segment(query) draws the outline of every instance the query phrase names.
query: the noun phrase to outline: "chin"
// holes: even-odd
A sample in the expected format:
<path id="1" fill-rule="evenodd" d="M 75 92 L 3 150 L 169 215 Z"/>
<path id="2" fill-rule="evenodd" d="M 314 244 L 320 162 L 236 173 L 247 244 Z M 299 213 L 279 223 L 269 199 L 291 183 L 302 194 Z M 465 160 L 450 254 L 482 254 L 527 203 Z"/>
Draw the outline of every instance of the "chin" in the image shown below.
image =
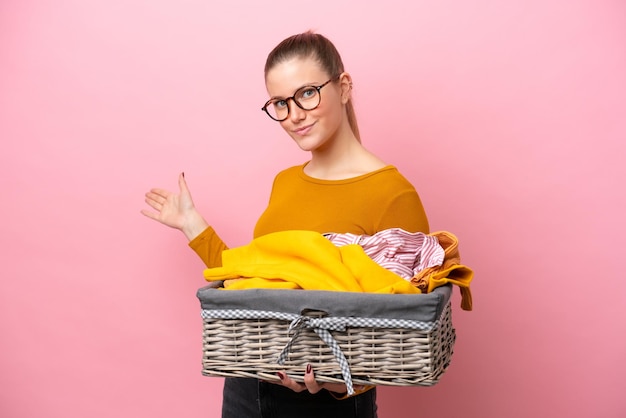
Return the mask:
<path id="1" fill-rule="evenodd" d="M 298 142 L 298 146 L 302 151 L 309 152 L 315 151 L 317 148 L 318 147 L 313 147 L 299 143 Z"/>
<path id="2" fill-rule="evenodd" d="M 318 139 L 310 137 L 301 137 L 297 138 L 293 138 L 297 145 L 304 151 L 313 151 L 319 148 L 319 147 L 323 145 L 323 141 L 319 141 Z"/>

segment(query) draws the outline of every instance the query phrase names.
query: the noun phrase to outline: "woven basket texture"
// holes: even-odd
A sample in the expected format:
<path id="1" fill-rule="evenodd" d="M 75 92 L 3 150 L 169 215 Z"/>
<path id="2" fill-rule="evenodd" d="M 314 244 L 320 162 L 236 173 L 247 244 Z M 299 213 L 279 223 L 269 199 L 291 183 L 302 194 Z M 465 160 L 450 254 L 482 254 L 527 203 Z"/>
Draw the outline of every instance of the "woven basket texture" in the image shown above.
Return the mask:
<path id="1" fill-rule="evenodd" d="M 280 352 L 293 336 L 288 332 L 289 321 L 266 319 L 203 319 L 203 365 L 202 374 L 206 376 L 237 377 L 252 377 L 267 380 L 278 380 L 276 372 L 283 371 L 296 381 L 302 382 L 306 364 L 312 364 L 318 382 L 343 382 L 339 366 L 331 350 L 312 329 L 303 330 L 293 344 L 286 362 L 282 365 L 277 363 Z M 349 363 L 353 384 L 400 386 L 430 386 L 437 383 L 451 361 L 456 334 L 452 325 L 450 302 L 443 311 L 437 327 L 430 331 L 402 328 L 372 328 L 348 327 L 345 332 L 337 331 L 331 332 Z"/>

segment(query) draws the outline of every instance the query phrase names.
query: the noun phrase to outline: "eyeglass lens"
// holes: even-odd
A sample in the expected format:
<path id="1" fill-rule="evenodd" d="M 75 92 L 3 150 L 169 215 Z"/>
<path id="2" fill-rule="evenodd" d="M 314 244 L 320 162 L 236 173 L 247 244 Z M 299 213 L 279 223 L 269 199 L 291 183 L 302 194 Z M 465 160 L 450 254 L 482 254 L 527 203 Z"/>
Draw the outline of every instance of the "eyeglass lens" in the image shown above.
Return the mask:
<path id="1" fill-rule="evenodd" d="M 319 105 L 321 97 L 320 93 L 316 87 L 312 86 L 305 86 L 296 91 L 292 98 L 296 105 L 305 110 L 310 110 L 314 109 Z M 289 99 L 275 100 L 269 103 L 267 107 L 267 111 L 271 117 L 277 120 L 283 120 L 287 118 L 289 113 L 289 106 L 288 102 L 290 98 Z"/>

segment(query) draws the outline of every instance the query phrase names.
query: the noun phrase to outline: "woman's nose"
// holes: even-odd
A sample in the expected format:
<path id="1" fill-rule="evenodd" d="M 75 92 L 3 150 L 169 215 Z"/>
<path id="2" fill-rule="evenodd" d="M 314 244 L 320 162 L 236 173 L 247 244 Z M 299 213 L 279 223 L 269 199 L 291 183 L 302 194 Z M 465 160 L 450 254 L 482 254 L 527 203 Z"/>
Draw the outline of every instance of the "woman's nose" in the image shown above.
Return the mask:
<path id="1" fill-rule="evenodd" d="M 294 122 L 297 122 L 304 119 L 306 116 L 306 111 L 301 108 L 297 105 L 293 99 L 289 101 L 288 100 L 289 111 L 289 115 L 290 119 Z"/>

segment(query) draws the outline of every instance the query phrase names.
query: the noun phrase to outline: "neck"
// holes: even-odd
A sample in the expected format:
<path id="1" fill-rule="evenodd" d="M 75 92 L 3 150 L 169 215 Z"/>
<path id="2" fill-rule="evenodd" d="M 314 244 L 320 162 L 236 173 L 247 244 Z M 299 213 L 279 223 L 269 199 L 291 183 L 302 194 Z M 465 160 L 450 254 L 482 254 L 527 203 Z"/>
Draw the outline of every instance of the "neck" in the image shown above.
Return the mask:
<path id="1" fill-rule="evenodd" d="M 304 170 L 307 175 L 316 178 L 328 180 L 337 180 L 355 177 L 384 167 L 385 163 L 369 152 L 356 138 L 350 128 L 348 132 L 329 141 L 324 146 L 312 151 L 310 161 L 306 166 Z"/>

